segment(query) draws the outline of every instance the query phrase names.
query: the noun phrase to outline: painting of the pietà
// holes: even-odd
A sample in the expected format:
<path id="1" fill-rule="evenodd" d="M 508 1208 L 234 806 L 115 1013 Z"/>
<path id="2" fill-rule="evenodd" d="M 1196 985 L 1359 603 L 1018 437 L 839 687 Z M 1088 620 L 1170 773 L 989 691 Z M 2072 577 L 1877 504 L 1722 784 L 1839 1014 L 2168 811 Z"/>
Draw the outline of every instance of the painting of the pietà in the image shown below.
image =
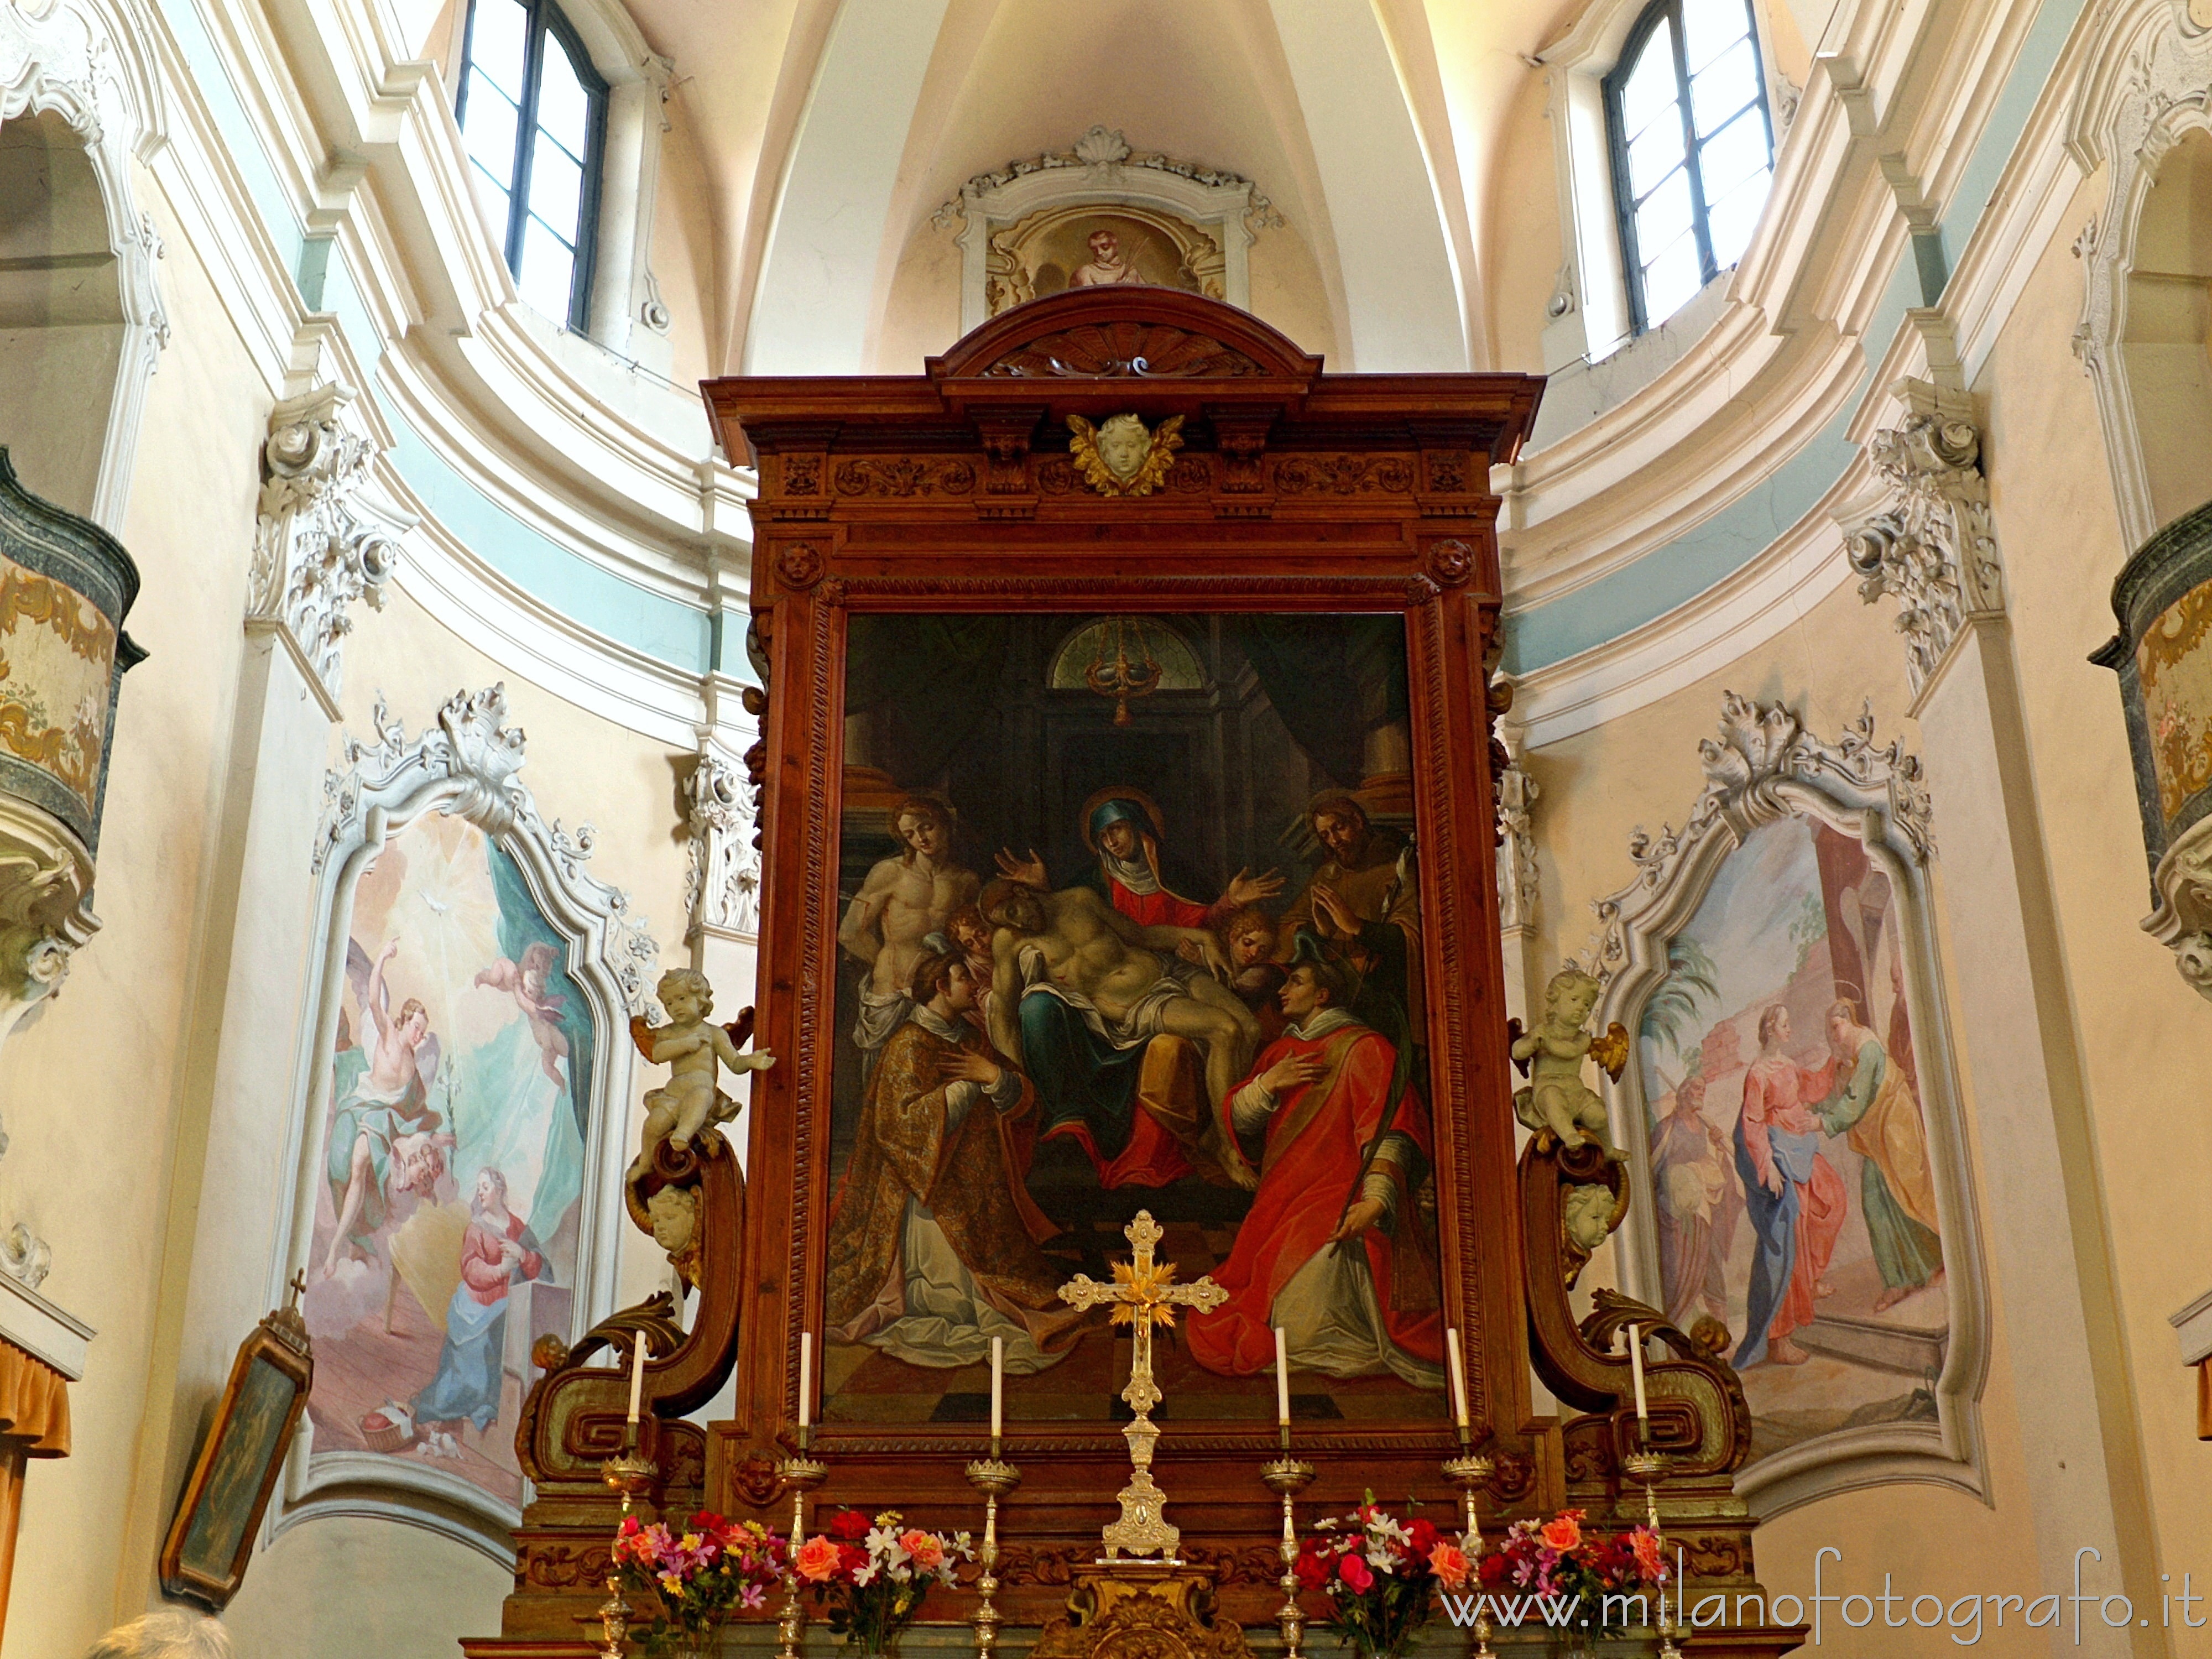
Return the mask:
<path id="1" fill-rule="evenodd" d="M 960 1421 L 981 1413 L 991 1340 L 1002 1341 L 1014 1419 L 1103 1419 L 1127 1366 L 1126 1339 L 1056 1294 L 1074 1273 L 1108 1274 L 1128 1220 L 1147 1209 L 1167 1228 L 1161 1255 L 1229 1291 L 1224 1305 L 1188 1317 L 1156 1356 L 1176 1413 L 1232 1420 L 1271 1413 L 1274 1327 L 1285 1329 L 1302 1417 L 1395 1419 L 1442 1412 L 1443 1351 L 1422 974 L 1420 872 L 1412 831 L 1404 621 L 1394 616 L 947 616 L 856 617 L 849 635 L 823 1408 L 832 1421 Z"/>

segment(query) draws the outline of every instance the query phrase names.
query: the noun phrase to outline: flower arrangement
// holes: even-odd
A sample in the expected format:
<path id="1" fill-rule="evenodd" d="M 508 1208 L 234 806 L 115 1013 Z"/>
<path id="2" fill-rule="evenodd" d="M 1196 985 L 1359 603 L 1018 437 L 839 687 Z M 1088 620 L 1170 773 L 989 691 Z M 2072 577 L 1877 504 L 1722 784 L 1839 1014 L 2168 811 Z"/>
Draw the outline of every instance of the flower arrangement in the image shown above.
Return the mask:
<path id="1" fill-rule="evenodd" d="M 956 1581 L 957 1563 L 973 1555 L 969 1532 L 948 1535 L 905 1527 L 898 1511 L 885 1511 L 872 1516 L 848 1508 L 832 1517 L 824 1533 L 805 1540 L 793 1554 L 793 1565 L 799 1579 L 827 1609 L 830 1627 L 866 1654 L 880 1655 L 917 1614 L 931 1587 Z"/>
<path id="2" fill-rule="evenodd" d="M 1321 1521 L 1301 1547 L 1294 1570 L 1302 1589 L 1326 1594 L 1330 1611 L 1320 1622 L 1342 1637 L 1364 1659 L 1398 1654 L 1408 1638 L 1433 1616 L 1437 1589 L 1456 1590 L 1468 1581 L 1471 1566 L 1456 1538 L 1445 1535 L 1424 1516 L 1402 1522 L 1376 1506 L 1371 1491 L 1352 1514 Z"/>
<path id="3" fill-rule="evenodd" d="M 1526 1519 L 1512 1523 L 1501 1543 L 1481 1559 L 1477 1576 L 1481 1589 L 1492 1595 L 1518 1589 L 1561 1603 L 1578 1602 L 1593 1630 L 1626 1629 L 1628 1600 L 1659 1592 L 1670 1577 L 1662 1541 L 1649 1526 L 1639 1524 L 1607 1540 L 1585 1529 L 1583 1510 L 1567 1510 L 1549 1520 Z"/>
<path id="4" fill-rule="evenodd" d="M 657 1597 L 664 1613 L 645 1632 L 646 1652 L 653 1657 L 698 1648 L 735 1609 L 759 1609 L 785 1570 L 786 1540 L 756 1522 L 733 1522 L 710 1510 L 694 1513 L 680 1531 L 662 1522 L 644 1525 L 635 1515 L 623 1517 L 611 1552 L 624 1589 L 648 1592 Z"/>

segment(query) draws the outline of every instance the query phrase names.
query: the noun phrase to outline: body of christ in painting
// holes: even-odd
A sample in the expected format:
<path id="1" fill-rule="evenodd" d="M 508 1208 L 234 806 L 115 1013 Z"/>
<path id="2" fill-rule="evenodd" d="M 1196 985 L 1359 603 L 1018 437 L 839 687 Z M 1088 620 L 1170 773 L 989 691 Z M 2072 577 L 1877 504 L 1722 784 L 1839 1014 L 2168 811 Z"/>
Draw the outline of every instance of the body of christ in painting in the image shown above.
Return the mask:
<path id="1" fill-rule="evenodd" d="M 848 651 L 848 763 L 890 775 L 903 798 L 844 813 L 840 854 L 844 919 L 833 1092 L 824 1418 L 878 1424 L 966 1421 L 987 1411 L 989 1342 L 1003 1340 L 1014 1420 L 1105 1420 L 1128 1364 L 1127 1334 L 1059 1301 L 1057 1286 L 1080 1273 L 1107 1277 L 1129 1220 L 1149 1209 L 1166 1230 L 1161 1252 L 1187 1279 L 1211 1272 L 1231 1298 L 1163 1341 L 1154 1358 L 1174 1415 L 1220 1420 L 1272 1419 L 1274 1325 L 1285 1328 L 1301 1418 L 1396 1419 L 1443 1415 L 1443 1352 L 1414 830 L 1404 778 L 1376 760 L 1407 752 L 1409 719 L 1402 618 L 1362 616 L 858 616 Z M 1087 657 L 1131 636 L 1159 669 L 1139 696 L 1098 690 Z"/>

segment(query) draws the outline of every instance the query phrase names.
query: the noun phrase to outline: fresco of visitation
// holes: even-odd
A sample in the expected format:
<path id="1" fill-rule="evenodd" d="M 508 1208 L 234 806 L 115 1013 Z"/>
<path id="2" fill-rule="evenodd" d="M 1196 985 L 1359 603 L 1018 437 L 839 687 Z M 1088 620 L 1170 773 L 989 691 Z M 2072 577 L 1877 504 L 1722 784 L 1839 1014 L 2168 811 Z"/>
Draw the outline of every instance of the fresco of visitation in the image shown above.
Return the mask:
<path id="1" fill-rule="evenodd" d="M 1937 1419 L 1934 1390 L 1949 1340 L 1945 1263 L 1916 1062 L 1895 891 L 1858 841 L 1801 817 L 1761 828 L 1725 861 L 1688 926 L 1669 943 L 1669 972 L 1646 1003 L 1640 1024 L 1662 1273 L 1669 1320 L 1687 1331 L 1705 1319 L 1725 1324 L 1754 1414 L 1756 1456 L 1836 1429 Z"/>

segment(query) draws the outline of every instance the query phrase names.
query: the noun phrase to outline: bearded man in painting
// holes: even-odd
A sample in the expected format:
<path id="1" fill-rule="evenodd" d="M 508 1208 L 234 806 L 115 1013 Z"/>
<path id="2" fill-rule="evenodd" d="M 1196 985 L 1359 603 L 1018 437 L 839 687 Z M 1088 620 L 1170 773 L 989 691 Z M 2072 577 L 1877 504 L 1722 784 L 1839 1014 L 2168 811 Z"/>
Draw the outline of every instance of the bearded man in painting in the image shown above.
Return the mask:
<path id="1" fill-rule="evenodd" d="M 840 945 L 869 968 L 860 985 L 854 1039 L 861 1054 L 863 1080 L 872 1071 L 878 1053 L 908 1013 L 908 984 L 927 935 L 943 929 L 952 913 L 975 899 L 979 878 L 951 860 L 951 817 L 943 804 L 921 795 L 902 800 L 890 813 L 890 823 L 902 849 L 873 866 L 848 910 L 838 933 Z"/>
<path id="2" fill-rule="evenodd" d="M 1001 1057 L 972 1022 L 977 988 L 966 959 L 957 950 L 926 950 L 915 960 L 908 1017 L 885 1043 L 867 1087 L 853 1152 L 832 1211 L 828 1253 L 829 1340 L 867 1345 L 915 1365 L 945 1369 L 986 1360 L 992 1336 L 1004 1338 L 1006 1370 L 1020 1375 L 1038 1371 L 1064 1357 L 1084 1316 L 1059 1300 L 1060 1273 L 1037 1247 L 1057 1231 L 1032 1202 L 1020 1180 L 1034 1133 L 1035 1094 L 1022 1074 Z"/>
<path id="3" fill-rule="evenodd" d="M 1431 1170 L 1429 1130 L 1416 1093 L 1392 1093 L 1397 1057 L 1389 1042 L 1350 1013 L 1354 992 L 1346 967 L 1320 954 L 1307 934 L 1279 995 L 1288 1029 L 1263 1051 L 1225 1103 L 1224 1122 L 1261 1169 L 1260 1182 L 1227 1261 L 1210 1274 L 1230 1295 L 1218 1310 L 1189 1316 L 1184 1340 L 1194 1359 L 1213 1372 L 1242 1376 L 1273 1365 L 1274 1327 L 1285 1330 L 1289 1357 L 1297 1365 L 1339 1377 L 1392 1373 L 1419 1390 L 1443 1389 L 1443 1331 L 1434 1263 L 1415 1200 Z"/>

